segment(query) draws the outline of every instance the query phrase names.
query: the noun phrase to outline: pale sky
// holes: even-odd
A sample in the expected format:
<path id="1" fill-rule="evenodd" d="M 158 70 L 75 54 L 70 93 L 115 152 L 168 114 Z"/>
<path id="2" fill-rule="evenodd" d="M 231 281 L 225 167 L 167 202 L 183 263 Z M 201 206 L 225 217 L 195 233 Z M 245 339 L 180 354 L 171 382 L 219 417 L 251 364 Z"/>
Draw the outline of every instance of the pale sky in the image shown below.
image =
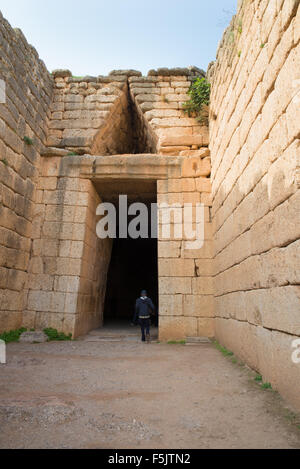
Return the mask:
<path id="1" fill-rule="evenodd" d="M 1 0 L 0 9 L 3 15 L 12 26 L 21 28 L 27 39 L 36 49 L 50 71 L 59 68 L 68 68 L 75 76 L 90 75 L 105 75 L 114 69 L 126 69 L 131 68 L 142 71 L 145 75 L 151 68 L 166 67 L 183 67 L 194 65 L 206 70 L 209 62 L 215 59 L 218 42 L 236 10 L 237 0 L 146 0 Z"/>

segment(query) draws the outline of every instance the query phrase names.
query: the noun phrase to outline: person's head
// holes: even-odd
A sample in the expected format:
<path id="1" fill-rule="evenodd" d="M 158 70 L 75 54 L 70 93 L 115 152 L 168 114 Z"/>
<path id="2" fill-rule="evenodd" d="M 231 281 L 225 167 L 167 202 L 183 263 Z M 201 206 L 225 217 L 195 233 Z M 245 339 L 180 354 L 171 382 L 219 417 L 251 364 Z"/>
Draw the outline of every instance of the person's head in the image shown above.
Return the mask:
<path id="1" fill-rule="evenodd" d="M 142 290 L 141 295 L 141 297 L 147 297 L 147 291 L 146 290 Z"/>

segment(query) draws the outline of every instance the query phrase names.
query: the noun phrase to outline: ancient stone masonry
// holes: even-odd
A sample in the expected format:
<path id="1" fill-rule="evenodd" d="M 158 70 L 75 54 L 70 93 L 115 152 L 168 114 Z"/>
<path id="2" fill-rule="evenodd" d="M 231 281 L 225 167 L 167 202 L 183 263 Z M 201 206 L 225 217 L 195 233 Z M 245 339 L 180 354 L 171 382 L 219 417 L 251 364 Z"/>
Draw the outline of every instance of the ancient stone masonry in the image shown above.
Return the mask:
<path id="1" fill-rule="evenodd" d="M 107 76 L 74 78 L 69 70 L 57 70 L 51 74 L 19 30 L 13 30 L 4 18 L 0 15 L 0 78 L 6 86 L 6 102 L 0 104 L 0 332 L 22 326 L 39 329 L 49 326 L 77 337 L 103 325 L 107 280 L 114 241 L 98 239 L 96 232 L 98 204 L 126 191 L 140 201 L 157 200 L 159 204 L 176 204 L 180 208 L 187 203 L 204 205 L 204 245 L 198 249 L 188 249 L 187 235 L 175 236 L 179 221 L 173 217 L 169 240 L 162 236 L 166 223 L 162 217 L 159 221 L 158 255 L 159 311 L 159 334 L 161 340 L 178 340 L 197 336 L 215 337 L 257 371 L 299 409 L 300 367 L 292 361 L 292 341 L 300 337 L 299 258 L 299 135 L 300 109 L 299 86 L 300 55 L 299 50 L 300 9 L 298 0 L 240 0 L 238 10 L 220 44 L 216 61 L 209 66 L 207 77 L 212 86 L 209 129 L 185 113 L 182 106 L 192 81 L 205 73 L 195 67 L 151 70 L 146 77 L 134 70 L 115 70 Z M 193 213 L 189 220 L 194 229 L 197 222 Z"/>
<path id="2" fill-rule="evenodd" d="M 300 16 L 299 0 L 272 1 L 242 1 L 237 15 L 226 32 L 219 48 L 216 62 L 209 71 L 212 82 L 210 141 L 212 169 L 215 291 L 216 337 L 224 344 L 236 353 L 251 366 L 261 372 L 266 380 L 299 407 L 300 368 L 291 361 L 292 340 L 300 336 L 299 253 L 299 168 L 300 146 L 299 133 L 300 111 L 299 86 L 300 57 L 299 48 Z"/>
<path id="3" fill-rule="evenodd" d="M 0 319 L 1 329 L 15 329 L 23 324 L 23 313 L 26 308 L 27 300 L 27 273 L 31 250 L 32 228 L 33 213 L 35 205 L 35 191 L 38 183 L 40 156 L 46 142 L 53 88 L 52 80 L 44 64 L 39 58 L 34 48 L 28 44 L 20 30 L 14 30 L 3 17 L 0 12 L 0 77 L 5 83 L 6 103 L 0 105 Z"/>
<path id="4" fill-rule="evenodd" d="M 150 71 L 147 78 L 133 70 L 111 72 L 109 76 L 74 78 L 69 70 L 57 70 L 50 75 L 20 32 L 13 31 L 5 20 L 1 18 L 2 41 L 5 45 L 1 59 L 1 76 L 7 84 L 8 94 L 7 102 L 1 105 L 2 144 L 1 163 L 2 200 L 1 213 L 1 311 L 0 330 L 6 330 L 22 326 L 40 329 L 52 327 L 76 337 L 102 325 L 107 276 L 111 256 L 112 240 L 99 240 L 96 234 L 96 208 L 106 195 L 104 187 L 128 187 L 138 181 L 142 181 L 141 192 L 147 181 L 155 187 L 153 196 L 161 203 L 203 203 L 205 207 L 205 246 L 194 252 L 186 249 L 186 239 L 158 239 L 160 306 L 160 335 L 162 339 L 182 339 L 188 336 L 214 336 L 211 258 L 212 254 L 212 233 L 210 219 L 210 178 L 211 167 L 208 146 L 208 129 L 186 115 L 181 108 L 192 80 L 205 74 L 197 68 Z"/>
<path id="5" fill-rule="evenodd" d="M 108 76 L 73 78 L 71 72 L 60 70 L 53 72 L 55 83 L 54 98 L 51 108 L 51 119 L 47 146 L 67 149 L 74 153 L 104 155 L 108 154 L 154 153 L 190 156 L 199 156 L 196 152 L 208 146 L 208 128 L 199 125 L 194 119 L 188 118 L 182 109 L 182 103 L 187 100 L 187 92 L 194 78 L 204 73 L 197 68 L 182 69 L 151 71 L 148 77 L 142 77 L 140 72 L 132 71 L 114 71 Z"/>

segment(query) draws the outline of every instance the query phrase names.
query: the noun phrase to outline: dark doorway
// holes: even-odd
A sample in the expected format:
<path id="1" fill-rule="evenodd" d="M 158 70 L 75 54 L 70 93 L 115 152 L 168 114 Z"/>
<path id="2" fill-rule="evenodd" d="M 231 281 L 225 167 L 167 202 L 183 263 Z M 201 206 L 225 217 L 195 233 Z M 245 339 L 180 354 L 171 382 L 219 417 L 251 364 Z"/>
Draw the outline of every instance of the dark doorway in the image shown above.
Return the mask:
<path id="1" fill-rule="evenodd" d="M 140 296 L 141 290 L 146 289 L 158 310 L 158 246 L 157 239 L 151 238 L 153 215 L 151 211 L 152 204 L 157 204 L 157 182 L 152 180 L 120 181 L 98 181 L 98 190 L 103 201 L 112 203 L 117 208 L 117 221 L 119 217 L 118 204 L 120 195 L 126 195 L 128 199 L 128 205 L 138 202 L 147 205 L 148 211 L 149 238 L 145 239 L 140 238 L 136 239 L 128 238 L 124 239 L 118 238 L 114 240 L 110 264 L 108 272 L 104 312 L 104 326 L 120 323 L 130 325 L 133 319 L 136 299 Z M 128 216 L 128 222 L 135 218 Z M 117 227 L 117 236 L 120 231 Z M 155 323 L 158 324 L 158 316 Z"/>
<path id="2" fill-rule="evenodd" d="M 125 321 L 130 323 L 133 318 L 135 302 L 143 289 L 147 289 L 149 295 L 157 307 L 158 303 L 158 272 L 157 249 L 157 240 L 147 239 L 139 239 L 135 240 L 129 239 L 116 239 L 114 243 L 108 277 L 107 289 L 104 313 L 104 324 L 110 323 L 114 321 Z"/>

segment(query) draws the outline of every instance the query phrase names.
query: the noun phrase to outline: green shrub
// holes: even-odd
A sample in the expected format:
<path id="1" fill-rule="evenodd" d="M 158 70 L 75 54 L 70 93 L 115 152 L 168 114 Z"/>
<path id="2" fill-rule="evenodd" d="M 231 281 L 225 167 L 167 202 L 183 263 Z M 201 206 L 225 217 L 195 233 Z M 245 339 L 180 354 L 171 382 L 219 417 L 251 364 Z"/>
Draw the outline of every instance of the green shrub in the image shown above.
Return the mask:
<path id="1" fill-rule="evenodd" d="M 50 342 L 51 341 L 71 341 L 72 339 L 72 334 L 66 335 L 62 332 L 58 332 L 56 329 L 50 328 L 46 328 L 45 330 L 44 328 L 44 332 L 48 337 Z"/>
<path id="2" fill-rule="evenodd" d="M 21 328 L 17 330 L 12 330 L 8 332 L 3 332 L 5 333 L 0 334 L 0 339 L 4 341 L 5 343 L 18 342 L 22 333 L 25 332 L 27 332 L 27 329 L 23 328 Z"/>
<path id="3" fill-rule="evenodd" d="M 190 100 L 184 103 L 183 106 L 184 111 L 191 117 L 193 116 L 196 117 L 199 122 L 203 124 L 208 124 L 208 108 L 210 101 L 211 84 L 204 78 L 198 77 L 193 83 L 188 92 L 189 97 L 190 95 Z"/>
<path id="4" fill-rule="evenodd" d="M 261 387 L 263 388 L 261 389 L 272 389 L 272 387 L 271 383 L 267 382 L 265 383 L 263 383 Z"/>
<path id="5" fill-rule="evenodd" d="M 24 136 L 23 141 L 28 145 L 33 145 L 33 140 L 30 138 L 26 136 Z"/>

